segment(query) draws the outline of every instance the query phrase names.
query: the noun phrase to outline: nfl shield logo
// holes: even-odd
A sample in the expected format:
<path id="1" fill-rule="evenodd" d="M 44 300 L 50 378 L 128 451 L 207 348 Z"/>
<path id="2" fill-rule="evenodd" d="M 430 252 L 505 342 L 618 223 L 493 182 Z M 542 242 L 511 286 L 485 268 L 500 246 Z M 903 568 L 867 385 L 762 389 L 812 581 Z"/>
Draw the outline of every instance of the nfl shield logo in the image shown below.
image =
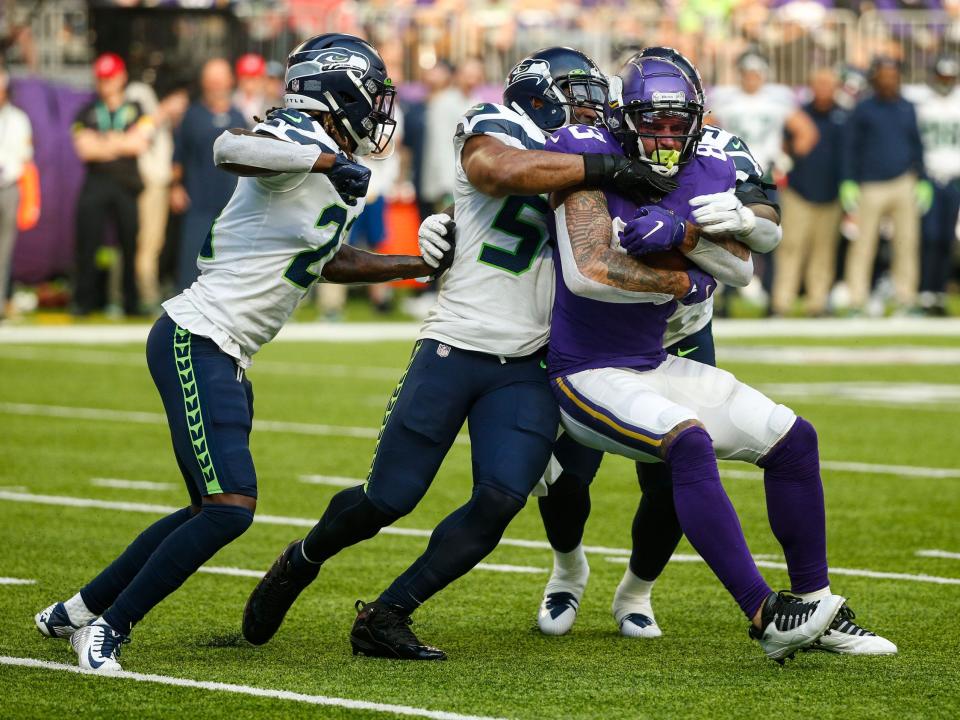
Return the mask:
<path id="1" fill-rule="evenodd" d="M 300 83 L 299 79 L 295 79 L 291 81 L 291 89 L 294 93 L 299 92 L 300 87 Z"/>
<path id="2" fill-rule="evenodd" d="M 450 346 L 440 343 L 437 348 L 436 354 L 441 357 L 448 357 L 451 349 Z"/>

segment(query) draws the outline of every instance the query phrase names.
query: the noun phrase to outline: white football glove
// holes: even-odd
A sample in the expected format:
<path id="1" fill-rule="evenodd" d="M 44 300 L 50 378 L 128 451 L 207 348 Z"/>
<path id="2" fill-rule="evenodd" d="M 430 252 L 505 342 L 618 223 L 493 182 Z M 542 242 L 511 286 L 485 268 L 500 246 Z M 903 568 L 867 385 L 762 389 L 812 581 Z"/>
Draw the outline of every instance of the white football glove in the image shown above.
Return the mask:
<path id="1" fill-rule="evenodd" d="M 448 230 L 447 224 L 453 219 L 445 213 L 430 215 L 422 221 L 418 231 L 418 243 L 422 259 L 433 268 L 438 268 L 445 254 L 451 249 L 452 245 L 445 237 Z"/>
<path id="2" fill-rule="evenodd" d="M 694 219 L 701 227 L 702 232 L 706 235 L 717 235 L 729 233 L 742 237 L 750 234 L 754 229 L 756 222 L 756 217 L 750 209 L 745 207 L 732 191 L 728 192 L 703 195 L 692 198 L 689 203 L 694 209 L 692 213 Z"/>

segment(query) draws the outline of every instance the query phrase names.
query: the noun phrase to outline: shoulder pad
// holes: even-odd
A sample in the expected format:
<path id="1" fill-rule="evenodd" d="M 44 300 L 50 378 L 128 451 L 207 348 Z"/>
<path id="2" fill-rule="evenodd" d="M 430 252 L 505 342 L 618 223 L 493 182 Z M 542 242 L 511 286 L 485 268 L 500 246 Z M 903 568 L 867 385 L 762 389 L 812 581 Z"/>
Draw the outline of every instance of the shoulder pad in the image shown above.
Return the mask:
<path id="1" fill-rule="evenodd" d="M 470 108 L 461 119 L 456 131 L 456 136 L 463 138 L 474 135 L 485 134 L 507 136 L 520 141 L 526 149 L 541 149 L 542 143 L 529 132 L 524 126 L 524 118 L 511 109 L 492 103 L 481 103 Z"/>
<path id="2" fill-rule="evenodd" d="M 549 136 L 545 145 L 544 149 L 549 151 L 572 154 L 587 153 L 596 153 L 614 155 L 623 155 L 622 148 L 606 128 L 583 125 L 571 125 L 559 129 Z"/>
<path id="3" fill-rule="evenodd" d="M 305 145 L 319 145 L 325 152 L 336 153 L 340 150 L 322 127 L 307 114 L 297 110 L 287 109 L 277 109 L 268 114 L 267 118 L 254 127 L 254 132 L 269 135 L 276 138 Z"/>

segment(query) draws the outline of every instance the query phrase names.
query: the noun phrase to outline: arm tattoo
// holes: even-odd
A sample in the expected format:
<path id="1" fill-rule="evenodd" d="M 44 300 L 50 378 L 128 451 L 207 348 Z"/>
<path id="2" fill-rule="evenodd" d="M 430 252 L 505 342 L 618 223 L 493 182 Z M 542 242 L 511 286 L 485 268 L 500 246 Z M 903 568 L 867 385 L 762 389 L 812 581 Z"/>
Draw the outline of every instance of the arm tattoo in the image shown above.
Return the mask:
<path id="1" fill-rule="evenodd" d="M 583 275 L 598 282 L 632 292 L 668 293 L 676 297 L 681 297 L 689 290 L 689 281 L 686 272 L 655 269 L 628 254 L 617 252 L 610 246 L 612 234 L 612 224 L 605 197 L 601 191 L 577 191 L 568 196 L 564 201 L 567 228 L 573 254 L 578 268 Z"/>

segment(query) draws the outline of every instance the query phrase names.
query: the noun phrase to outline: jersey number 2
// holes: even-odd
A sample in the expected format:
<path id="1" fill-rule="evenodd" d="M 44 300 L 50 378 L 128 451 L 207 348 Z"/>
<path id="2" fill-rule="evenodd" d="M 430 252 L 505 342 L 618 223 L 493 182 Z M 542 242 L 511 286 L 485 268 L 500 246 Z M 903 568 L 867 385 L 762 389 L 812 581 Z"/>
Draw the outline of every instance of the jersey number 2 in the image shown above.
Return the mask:
<path id="1" fill-rule="evenodd" d="M 543 225 L 544 219 L 550 210 L 548 203 L 540 196 L 521 197 L 511 196 L 506 199 L 492 224 L 492 228 L 519 240 L 514 250 L 510 251 L 490 244 L 484 244 L 478 258 L 480 262 L 517 275 L 523 274 L 530 269 L 547 236 Z M 521 217 L 525 207 L 540 216 L 536 222 Z"/>
<path id="2" fill-rule="evenodd" d="M 345 208 L 336 204 L 326 207 L 318 218 L 315 227 L 319 229 L 332 224 L 336 225 L 332 239 L 319 248 L 300 252 L 292 260 L 284 273 L 284 278 L 295 286 L 305 291 L 315 282 L 319 279 L 319 275 L 311 271 L 310 267 L 320 261 L 338 247 L 346 221 L 347 213 Z"/>

